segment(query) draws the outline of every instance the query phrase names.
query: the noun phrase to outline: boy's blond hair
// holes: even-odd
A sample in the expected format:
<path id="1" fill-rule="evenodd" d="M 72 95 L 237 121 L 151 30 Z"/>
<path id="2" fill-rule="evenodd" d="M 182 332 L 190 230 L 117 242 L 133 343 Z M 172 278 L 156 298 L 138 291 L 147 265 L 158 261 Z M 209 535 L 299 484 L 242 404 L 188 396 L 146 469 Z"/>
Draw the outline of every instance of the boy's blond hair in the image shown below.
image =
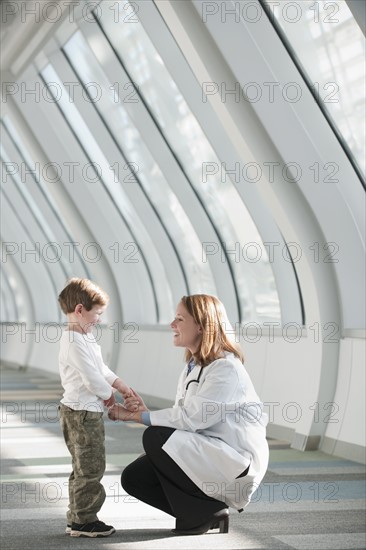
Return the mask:
<path id="1" fill-rule="evenodd" d="M 66 286 L 59 295 L 58 300 L 63 313 L 67 314 L 74 312 L 75 308 L 78 304 L 82 304 L 87 309 L 85 310 L 90 311 L 94 305 L 106 306 L 109 302 L 109 298 L 108 294 L 93 282 L 88 279 L 74 277 L 69 280 Z"/>

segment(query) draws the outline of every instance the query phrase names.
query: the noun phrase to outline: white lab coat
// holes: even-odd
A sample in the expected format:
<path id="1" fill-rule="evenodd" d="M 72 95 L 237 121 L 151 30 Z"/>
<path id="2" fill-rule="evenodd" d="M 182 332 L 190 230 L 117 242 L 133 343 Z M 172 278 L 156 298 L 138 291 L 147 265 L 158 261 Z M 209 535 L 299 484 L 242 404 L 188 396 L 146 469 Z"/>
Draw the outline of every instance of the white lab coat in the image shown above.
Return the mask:
<path id="1" fill-rule="evenodd" d="M 225 353 L 224 357 L 214 361 L 202 370 L 199 382 L 196 382 L 202 367 L 195 366 L 187 378 L 185 368 L 179 379 L 175 404 L 172 408 L 150 412 L 151 425 L 165 426 L 177 429 L 164 444 L 163 449 L 204 493 L 239 510 L 247 505 L 266 472 L 269 453 L 265 433 L 268 418 L 258 397 L 249 376 L 240 360 L 231 353 Z M 235 479 L 249 466 L 249 473 L 243 478 Z"/>

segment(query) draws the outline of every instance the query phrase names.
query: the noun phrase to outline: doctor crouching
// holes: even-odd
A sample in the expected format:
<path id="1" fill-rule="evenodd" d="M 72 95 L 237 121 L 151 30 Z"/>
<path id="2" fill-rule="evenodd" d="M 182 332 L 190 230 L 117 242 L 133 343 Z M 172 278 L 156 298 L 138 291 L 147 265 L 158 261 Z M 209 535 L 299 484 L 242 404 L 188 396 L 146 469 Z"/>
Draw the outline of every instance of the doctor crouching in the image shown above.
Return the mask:
<path id="1" fill-rule="evenodd" d="M 178 305 L 175 318 L 171 325 L 174 335 L 174 345 L 186 348 L 186 365 L 179 379 L 174 407 L 156 411 L 149 411 L 142 399 L 136 392 L 121 405 L 116 403 L 109 411 L 109 417 L 114 420 L 139 422 L 148 426 L 143 435 L 144 454 L 126 467 L 122 474 L 121 483 L 126 492 L 140 500 L 169 514 L 176 518 L 176 526 L 173 532 L 178 535 L 199 535 L 215 528 L 226 534 L 229 524 L 229 507 L 241 511 L 250 501 L 252 495 L 262 480 L 268 465 L 268 445 L 264 434 L 268 419 L 261 402 L 243 365 L 243 356 L 239 345 L 231 338 L 232 330 L 222 303 L 214 296 L 201 294 L 183 297 Z"/>

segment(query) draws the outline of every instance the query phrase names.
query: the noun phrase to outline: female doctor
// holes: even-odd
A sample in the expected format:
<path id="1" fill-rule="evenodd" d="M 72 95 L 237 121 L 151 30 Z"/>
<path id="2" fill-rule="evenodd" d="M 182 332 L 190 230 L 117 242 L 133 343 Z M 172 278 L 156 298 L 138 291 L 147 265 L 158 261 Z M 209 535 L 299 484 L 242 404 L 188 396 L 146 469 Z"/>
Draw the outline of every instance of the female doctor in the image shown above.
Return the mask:
<path id="1" fill-rule="evenodd" d="M 231 329 L 224 307 L 218 299 L 209 295 L 193 295 L 183 297 L 177 308 L 175 320 L 170 324 L 174 334 L 174 345 L 186 348 L 186 365 L 180 377 L 174 407 L 150 412 L 136 392 L 121 405 L 116 403 L 108 412 L 112 420 L 131 420 L 149 426 L 142 435 L 145 454 L 126 467 L 122 474 L 122 485 L 126 492 L 146 503 L 176 517 L 176 527 L 173 532 L 179 535 L 191 535 L 202 534 L 211 529 L 219 528 L 221 532 L 228 532 L 229 506 L 241 511 L 245 507 L 264 476 L 268 463 L 268 447 L 265 437 L 267 416 L 243 365 L 243 357 L 240 348 L 229 336 Z"/>

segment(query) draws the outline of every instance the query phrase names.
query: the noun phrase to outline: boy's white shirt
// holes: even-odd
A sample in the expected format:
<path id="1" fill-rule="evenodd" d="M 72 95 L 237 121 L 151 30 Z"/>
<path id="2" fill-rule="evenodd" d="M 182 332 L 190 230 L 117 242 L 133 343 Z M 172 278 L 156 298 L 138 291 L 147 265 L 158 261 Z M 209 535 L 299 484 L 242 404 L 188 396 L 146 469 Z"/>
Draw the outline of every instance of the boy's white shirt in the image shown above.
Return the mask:
<path id="1" fill-rule="evenodd" d="M 64 389 L 64 395 L 60 402 L 74 410 L 84 410 L 96 412 L 103 412 L 104 408 L 103 400 L 108 399 L 111 395 L 112 390 L 111 385 L 119 377 L 104 364 L 100 347 L 97 343 L 92 333 L 84 334 L 73 331 L 64 331 L 60 340 L 59 363 L 59 367 L 62 385 Z"/>

